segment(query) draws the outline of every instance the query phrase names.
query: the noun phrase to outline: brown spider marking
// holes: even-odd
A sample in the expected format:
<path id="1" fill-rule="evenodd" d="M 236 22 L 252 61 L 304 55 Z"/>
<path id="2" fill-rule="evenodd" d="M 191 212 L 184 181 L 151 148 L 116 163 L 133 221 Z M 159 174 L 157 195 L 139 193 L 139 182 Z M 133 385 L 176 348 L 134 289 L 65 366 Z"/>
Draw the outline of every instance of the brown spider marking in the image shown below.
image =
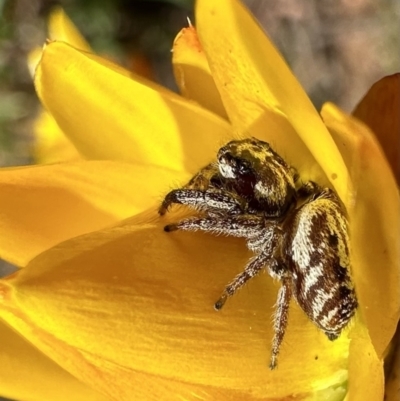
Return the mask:
<path id="1" fill-rule="evenodd" d="M 255 254 L 241 273 L 230 282 L 214 305 L 216 310 L 220 310 L 228 298 L 235 294 L 246 282 L 257 275 L 262 269 L 266 269 L 271 276 L 281 282 L 274 319 L 274 333 L 270 363 L 271 370 L 277 366 L 277 359 L 287 325 L 290 299 L 294 298 L 310 320 L 332 340 L 337 338 L 353 316 L 358 304 L 350 273 L 348 225 L 344 208 L 335 192 L 328 188 L 322 188 L 314 182 L 300 183 L 298 172 L 286 163 L 267 143 L 253 138 L 229 142 L 218 151 L 216 160 L 199 171 L 183 188 L 175 189 L 167 194 L 159 210 L 160 215 L 165 214 L 171 204 L 176 203 L 188 206 L 201 213 L 195 216 L 164 227 L 167 232 L 178 230 L 195 231 L 200 230 L 211 233 L 245 238 L 248 246 Z"/>

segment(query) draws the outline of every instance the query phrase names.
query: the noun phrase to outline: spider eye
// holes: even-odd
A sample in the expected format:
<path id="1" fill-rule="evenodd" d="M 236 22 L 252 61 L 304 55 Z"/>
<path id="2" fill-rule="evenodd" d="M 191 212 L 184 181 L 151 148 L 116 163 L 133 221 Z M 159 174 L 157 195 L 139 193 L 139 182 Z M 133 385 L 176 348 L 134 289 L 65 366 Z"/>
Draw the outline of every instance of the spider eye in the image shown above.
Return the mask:
<path id="1" fill-rule="evenodd" d="M 225 153 L 221 153 L 218 158 L 219 163 L 229 164 L 230 165 L 235 164 L 235 160 L 231 153 L 229 152 L 223 152 Z"/>
<path id="2" fill-rule="evenodd" d="M 219 168 L 221 175 L 225 178 L 232 179 L 236 179 L 240 177 L 247 176 L 252 173 L 251 163 L 247 159 L 239 157 L 224 149 L 224 151 L 219 153 L 218 160 Z"/>
<path id="3" fill-rule="evenodd" d="M 237 167 L 237 172 L 241 175 L 247 174 L 250 173 L 250 169 L 251 170 L 249 162 L 246 160 L 241 159 L 237 159 L 236 161 Z"/>

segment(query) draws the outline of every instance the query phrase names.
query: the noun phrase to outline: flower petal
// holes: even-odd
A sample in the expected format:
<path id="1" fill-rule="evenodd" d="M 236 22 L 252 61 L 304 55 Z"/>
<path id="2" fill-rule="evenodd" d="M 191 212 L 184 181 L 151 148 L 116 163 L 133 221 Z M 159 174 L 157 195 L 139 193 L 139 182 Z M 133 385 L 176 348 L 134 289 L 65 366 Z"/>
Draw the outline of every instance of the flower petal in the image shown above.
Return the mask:
<path id="1" fill-rule="evenodd" d="M 369 129 L 356 119 L 346 115 L 333 104 L 325 104 L 322 110 L 322 115 L 336 142 L 341 149 L 355 184 L 356 196 L 352 207 L 349 211 L 353 254 L 353 272 L 361 310 L 367 325 L 370 336 L 378 357 L 382 358 L 383 353 L 393 336 L 400 316 L 400 289 L 398 284 L 400 280 L 400 244 L 398 234 L 398 223 L 400 219 L 400 201 L 396 183 L 382 151 Z"/>
<path id="2" fill-rule="evenodd" d="M 306 94 L 281 57 L 254 19 L 239 1 L 235 0 L 216 1 L 212 0 L 197 0 L 196 17 L 199 36 L 208 60 L 215 81 L 232 124 L 241 133 L 249 133 L 260 138 L 265 138 L 292 164 L 300 169 L 302 177 L 322 183 L 328 179 L 335 188 L 342 200 L 347 201 L 350 185 L 348 174 L 340 154 L 322 121 Z M 320 165 L 326 176 L 319 169 L 311 171 Z"/>
<path id="3" fill-rule="evenodd" d="M 92 51 L 90 46 L 74 24 L 67 15 L 61 7 L 55 7 L 52 11 L 49 18 L 48 24 L 49 36 L 51 40 L 56 40 L 65 42 L 69 44 L 78 49 L 89 52 Z"/>
<path id="4" fill-rule="evenodd" d="M 82 158 L 71 142 L 67 139 L 50 114 L 45 111 L 41 111 L 34 124 L 35 140 L 33 153 L 36 163 L 49 163 L 69 161 Z M 52 40 L 58 40 L 66 42 L 79 49 L 87 51 L 91 51 L 90 47 L 73 23 L 65 13 L 61 7 L 56 7 L 50 15 L 48 24 L 49 26 L 49 35 Z M 42 48 L 30 52 L 28 56 L 28 66 L 33 78 L 36 67 L 42 56 Z"/>
<path id="5" fill-rule="evenodd" d="M 398 185 L 400 185 L 400 142 L 399 138 L 400 128 L 400 74 L 395 74 L 386 77 L 375 83 L 358 105 L 352 114 L 361 120 L 370 127 L 377 137 L 385 153 L 387 159 L 397 180 Z"/>
<path id="6" fill-rule="evenodd" d="M 82 158 L 78 151 L 60 129 L 52 116 L 47 111 L 41 111 L 34 123 L 35 142 L 34 143 L 33 155 L 37 164 L 46 164 L 78 160 Z"/>
<path id="7" fill-rule="evenodd" d="M 182 95 L 189 99 L 193 99 L 201 105 L 217 114 L 227 120 L 227 114 L 224 107 L 218 90 L 211 74 L 207 60 L 200 43 L 195 28 L 191 25 L 181 30 L 175 39 L 173 46 L 172 61 L 176 82 Z"/>
<path id="8" fill-rule="evenodd" d="M 292 305 L 290 319 L 277 370 L 268 370 L 269 349 L 272 336 L 271 309 L 276 302 L 277 286 L 265 275 L 253 280 L 248 289 L 235 296 L 219 314 L 211 307 L 228 281 L 242 269 L 249 256 L 242 241 L 187 233 L 166 234 L 162 228 L 165 222 L 150 223 L 138 222 L 139 215 L 132 223 L 73 239 L 40 255 L 22 270 L 7 280 L 0 281 L 0 315 L 37 347 L 70 372 L 114 399 L 121 401 L 136 399 L 197 399 L 212 400 L 255 399 L 277 398 L 295 394 L 302 400 L 306 395 L 343 383 L 346 379 L 346 367 L 349 342 L 345 335 L 333 343 L 310 322 L 296 305 Z"/>
<path id="9" fill-rule="evenodd" d="M 230 127 L 228 123 L 212 113 L 184 99 L 141 78 L 129 79 L 130 73 L 119 67 L 109 68 L 113 64 L 95 56 L 82 53 L 64 43 L 54 42 L 46 46 L 35 79 L 36 89 L 44 105 L 52 114 L 60 127 L 76 146 L 79 151 L 88 158 L 124 160 L 161 166 L 176 170 L 195 172 L 199 167 L 208 163 L 220 144 L 222 138 L 230 136 Z"/>
<path id="10" fill-rule="evenodd" d="M 152 166 L 133 165 L 125 163 L 94 161 L 55 165 L 6 169 L 0 170 L 0 185 L 1 189 L 0 206 L 0 224 L 2 235 L 0 250 L 2 258 L 22 267 L 37 254 L 62 241 L 75 236 L 105 227 L 146 209 L 152 204 L 156 204 L 160 195 L 168 190 L 172 180 L 186 180 L 187 176 Z"/>
<path id="11" fill-rule="evenodd" d="M 89 52 L 92 50 L 90 46 L 73 23 L 65 13 L 61 7 L 55 7 L 51 13 L 48 22 L 49 38 L 52 40 L 62 41 L 67 43 L 78 49 Z M 32 77 L 34 76 L 35 70 L 41 58 L 43 49 L 41 48 L 36 48 L 29 52 L 27 60 L 29 70 Z"/>
<path id="12" fill-rule="evenodd" d="M 367 331 L 362 324 L 358 324 L 352 331 L 352 338 L 350 346 L 349 371 L 349 383 L 348 396 L 347 401 L 375 401 L 384 399 L 384 382 L 383 361 L 376 354 Z"/>
<path id="13" fill-rule="evenodd" d="M 388 362 L 386 366 L 387 370 L 385 370 L 385 401 L 397 401 L 399 393 L 400 363 L 400 325 L 399 325 L 396 333 L 397 337 L 393 341 L 386 360 Z"/>
<path id="14" fill-rule="evenodd" d="M 0 375 L 1 379 L 0 384 L 0 396 L 19 400 L 40 401 L 44 400 L 61 401 L 69 401 L 72 399 L 78 401 L 106 401 L 110 399 L 91 389 L 55 363 L 26 341 L 13 330 L 0 321 Z"/>

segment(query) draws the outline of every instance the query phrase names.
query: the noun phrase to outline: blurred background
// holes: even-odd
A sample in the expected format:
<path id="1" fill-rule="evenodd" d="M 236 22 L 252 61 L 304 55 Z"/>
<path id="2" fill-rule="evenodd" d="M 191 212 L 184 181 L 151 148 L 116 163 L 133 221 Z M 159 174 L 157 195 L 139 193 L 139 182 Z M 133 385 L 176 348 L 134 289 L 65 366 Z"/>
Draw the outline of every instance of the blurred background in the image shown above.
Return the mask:
<path id="1" fill-rule="evenodd" d="M 43 44 L 46 37 L 46 19 L 53 6 L 61 5 L 93 47 L 96 52 L 112 58 L 128 68 L 133 69 L 175 90 L 175 86 L 170 63 L 172 42 L 177 32 L 187 24 L 186 17 L 194 21 L 193 12 L 194 0 L 0 0 L 0 166 L 24 165 L 31 162 L 32 138 L 32 122 L 38 110 L 38 103 L 27 67 L 26 58 L 30 50 Z M 400 71 L 400 1 L 393 0 L 244 0 L 282 53 L 319 110 L 324 101 L 333 101 L 349 113 L 372 84 L 383 76 Z"/>
<path id="2" fill-rule="evenodd" d="M 47 16 L 54 6 L 61 5 L 97 53 L 111 58 L 128 68 L 144 75 L 176 91 L 170 62 L 172 41 L 181 28 L 187 25 L 187 16 L 195 24 L 193 13 L 194 0 L 0 0 L 0 166 L 14 166 L 32 163 L 33 136 L 32 129 L 39 107 L 27 66 L 27 55 L 34 48 L 42 45 L 46 38 L 46 24 Z M 280 50 L 318 109 L 327 101 L 332 101 L 350 113 L 374 82 L 384 76 L 400 71 L 400 0 L 243 0 Z M 0 277 L 14 268 L 0 262 Z"/>

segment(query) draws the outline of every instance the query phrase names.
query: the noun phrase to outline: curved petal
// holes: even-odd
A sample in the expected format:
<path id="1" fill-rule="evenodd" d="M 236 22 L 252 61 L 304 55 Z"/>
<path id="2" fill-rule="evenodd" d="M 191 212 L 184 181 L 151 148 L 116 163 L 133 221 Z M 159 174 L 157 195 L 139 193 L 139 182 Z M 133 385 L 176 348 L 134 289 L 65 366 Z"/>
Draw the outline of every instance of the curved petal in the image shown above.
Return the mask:
<path id="1" fill-rule="evenodd" d="M 398 186 L 400 183 L 400 142 L 399 138 L 400 128 L 400 73 L 383 78 L 375 83 L 357 106 L 353 113 L 354 116 L 361 120 L 370 127 L 377 137 L 397 180 Z"/>
<path id="2" fill-rule="evenodd" d="M 175 79 L 182 95 L 189 99 L 193 99 L 201 105 L 217 114 L 227 120 L 227 114 L 224 107 L 218 90 L 211 74 L 208 63 L 194 27 L 191 25 L 181 30 L 175 39 L 173 46 L 172 60 Z"/>
<path id="3" fill-rule="evenodd" d="M 277 286 L 266 274 L 252 281 L 248 288 L 233 298 L 221 313 L 215 312 L 212 305 L 225 285 L 243 266 L 250 256 L 241 241 L 198 234 L 179 233 L 168 235 L 162 230 L 165 221 L 142 223 L 139 216 L 132 221 L 112 229 L 86 235 L 66 242 L 34 259 L 28 266 L 7 280 L 0 281 L 0 315 L 41 350 L 74 375 L 116 400 L 149 399 L 225 400 L 244 399 L 253 400 L 296 395 L 301 400 L 308 394 L 344 385 L 349 342 L 345 335 L 333 343 L 314 327 L 297 306 L 292 305 L 290 320 L 277 371 L 270 371 L 267 366 L 272 335 L 271 309 L 276 302 Z"/>
<path id="4" fill-rule="evenodd" d="M 26 341 L 13 330 L 0 321 L 0 375 L 1 379 L 0 384 L 0 396 L 22 401 L 40 401 L 44 400 L 61 401 L 69 401 L 72 399 L 78 401 L 106 401 L 110 399 L 91 389 L 55 363 Z"/>
<path id="5" fill-rule="evenodd" d="M 50 114 L 45 111 L 41 111 L 34 124 L 35 141 L 33 151 L 36 164 L 47 163 L 61 162 L 81 159 L 81 156 L 72 143 L 66 137 Z M 50 15 L 48 23 L 49 35 L 52 40 L 58 40 L 66 42 L 79 49 L 87 51 L 91 51 L 90 47 L 73 23 L 65 13 L 61 7 L 56 7 Z M 42 55 L 42 48 L 35 49 L 28 54 L 28 66 L 33 78 L 36 67 L 40 60 Z"/>
<path id="6" fill-rule="evenodd" d="M 346 401 L 375 401 L 384 399 L 384 378 L 383 363 L 382 359 L 378 357 L 372 343 L 366 328 L 361 324 L 357 324 L 352 331 L 350 347 L 349 366 L 349 386 Z"/>
<path id="7" fill-rule="evenodd" d="M 53 42 L 46 46 L 35 79 L 36 89 L 44 105 L 52 114 L 63 131 L 71 140 L 82 154 L 89 158 L 123 160 L 156 165 L 176 170 L 195 172 L 199 167 L 208 163 L 223 138 L 230 136 L 230 127 L 228 123 L 212 113 L 166 90 L 159 90 L 158 86 L 146 81 L 142 78 L 129 79 L 121 68 L 109 68 L 112 63 L 105 61 L 101 63 L 99 57 L 82 53 L 62 42 Z"/>
<path id="8" fill-rule="evenodd" d="M 397 331 L 397 336 L 392 343 L 393 348 L 389 351 L 390 355 L 388 355 L 387 361 L 388 363 L 386 367 L 387 369 L 385 372 L 385 400 L 390 401 L 396 401 L 398 397 L 399 393 L 400 362 L 400 338 L 399 334 L 400 330 L 399 327 Z"/>
<path id="9" fill-rule="evenodd" d="M 48 24 L 49 38 L 52 40 L 56 40 L 65 42 L 69 44 L 78 49 L 89 52 L 92 51 L 91 47 L 61 7 L 55 7 L 52 11 L 49 18 Z"/>
<path id="10" fill-rule="evenodd" d="M 65 13 L 61 7 L 55 7 L 49 17 L 48 25 L 49 37 L 52 40 L 56 40 L 65 42 L 78 49 L 89 52 L 92 50 L 90 46 L 73 23 Z M 29 70 L 33 78 L 36 67 L 41 58 L 43 49 L 41 48 L 36 48 L 29 52 L 27 61 Z"/>
<path id="11" fill-rule="evenodd" d="M 353 265 L 354 277 L 361 310 L 367 325 L 370 336 L 378 357 L 382 358 L 383 353 L 393 336 L 400 317 L 400 289 L 398 284 L 400 280 L 400 246 L 398 226 L 400 219 L 400 201 L 396 183 L 381 149 L 370 131 L 356 119 L 346 115 L 335 106 L 331 104 L 325 104 L 322 110 L 322 115 L 336 142 L 342 148 L 344 157 L 355 184 L 356 196 L 354 204 L 349 211 L 351 218 L 350 224 L 353 254 Z"/>
<path id="12" fill-rule="evenodd" d="M 64 240 L 85 233 L 105 227 L 146 209 L 152 204 L 157 204 L 161 193 L 167 192 L 173 180 L 182 182 L 188 178 L 182 174 L 150 166 L 133 165 L 126 163 L 95 161 L 33 167 L 4 169 L 0 170 L 0 186 L 1 190 L 0 205 L 0 227 L 2 240 L 0 246 L 1 257 L 15 264 L 22 266 L 39 253 Z"/>
<path id="13" fill-rule="evenodd" d="M 215 81 L 233 126 L 241 133 L 249 133 L 260 138 L 266 138 L 292 164 L 300 169 L 302 177 L 310 178 L 322 183 L 328 179 L 346 203 L 351 189 L 348 173 L 340 154 L 316 110 L 282 58 L 253 18 L 238 0 L 198 0 L 196 4 L 196 18 L 199 36 L 209 63 Z M 319 164 L 326 176 L 317 167 Z"/>
<path id="14" fill-rule="evenodd" d="M 64 133 L 60 129 L 54 119 L 46 112 L 42 111 L 35 121 L 34 128 L 35 136 L 34 155 L 36 163 L 47 163 L 62 162 L 81 159 L 81 156 L 72 143 L 66 138 Z M 49 39 L 63 41 L 77 48 L 86 51 L 92 51 L 90 46 L 73 23 L 69 18 L 61 7 L 55 7 L 50 15 L 48 23 Z M 37 50 L 29 55 L 29 59 L 30 70 L 32 70 L 32 63 L 36 66 L 40 60 L 42 53 L 42 49 L 40 49 L 40 54 Z"/>
<path id="15" fill-rule="evenodd" d="M 82 157 L 74 146 L 60 129 L 52 116 L 47 111 L 41 111 L 34 123 L 34 131 L 35 135 L 33 149 L 33 155 L 37 164 L 46 164 L 71 161 L 82 159 Z"/>

